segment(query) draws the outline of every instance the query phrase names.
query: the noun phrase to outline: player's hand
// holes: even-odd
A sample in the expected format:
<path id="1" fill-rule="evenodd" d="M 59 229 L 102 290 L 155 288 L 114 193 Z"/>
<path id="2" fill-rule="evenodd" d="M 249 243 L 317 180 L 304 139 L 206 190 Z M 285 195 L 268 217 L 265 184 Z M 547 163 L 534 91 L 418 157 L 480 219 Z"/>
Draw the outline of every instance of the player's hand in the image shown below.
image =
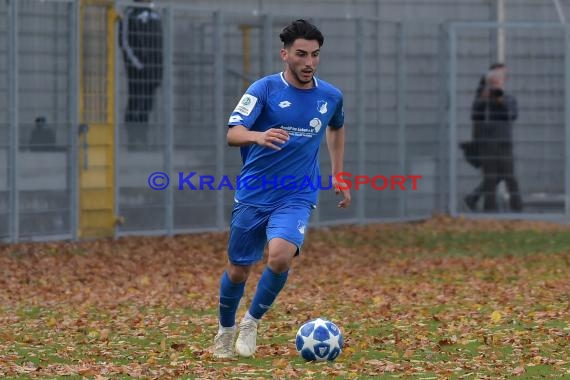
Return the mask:
<path id="1" fill-rule="evenodd" d="M 340 208 L 346 208 L 350 205 L 351 201 L 350 189 L 346 188 L 348 186 L 341 187 L 335 176 L 332 176 L 332 184 L 336 195 L 342 194 L 343 198 L 338 204 L 339 209 Z"/>
<path id="2" fill-rule="evenodd" d="M 282 144 L 286 143 L 289 139 L 289 134 L 285 130 L 278 128 L 272 128 L 264 132 L 261 132 L 258 138 L 257 143 L 258 145 L 270 148 L 276 150 L 281 150 L 281 147 L 274 144 Z"/>

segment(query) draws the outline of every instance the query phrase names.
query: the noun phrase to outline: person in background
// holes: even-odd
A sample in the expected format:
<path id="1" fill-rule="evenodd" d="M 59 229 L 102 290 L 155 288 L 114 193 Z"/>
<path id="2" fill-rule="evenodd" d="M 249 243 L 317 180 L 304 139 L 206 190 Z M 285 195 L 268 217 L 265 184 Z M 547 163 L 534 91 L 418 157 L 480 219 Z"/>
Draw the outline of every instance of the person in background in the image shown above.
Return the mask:
<path id="1" fill-rule="evenodd" d="M 461 147 L 464 151 L 464 153 L 468 162 L 477 169 L 480 169 L 481 165 L 480 149 L 481 143 L 480 129 L 481 124 L 480 121 L 472 120 L 472 126 L 471 141 L 466 143 L 461 144 Z M 472 190 L 463 200 L 470 211 L 477 211 L 477 205 L 479 200 L 482 196 L 483 186 L 483 180 L 479 185 Z M 486 73 L 481 76 L 476 89 L 473 102 L 474 102 L 481 98 L 486 84 Z M 489 71 L 505 68 L 502 63 L 495 63 L 490 65 Z"/>
<path id="2" fill-rule="evenodd" d="M 119 43 L 122 49 L 128 85 L 128 99 L 125 114 L 125 123 L 127 130 L 129 149 L 134 150 L 148 148 L 148 128 L 149 116 L 153 107 L 156 90 L 161 85 L 163 77 L 163 29 L 160 14 L 149 6 L 139 7 L 132 6 L 125 9 L 119 28 Z M 146 0 L 134 0 L 141 3 L 151 3 Z"/>
<path id="3" fill-rule="evenodd" d="M 511 211 L 518 212 L 522 211 L 522 200 L 514 170 L 513 141 L 513 123 L 518 119 L 518 107 L 516 98 L 505 90 L 507 75 L 507 67 L 503 64 L 499 63 L 491 66 L 489 71 L 480 83 L 472 107 L 471 118 L 473 122 L 473 140 L 477 142 L 483 175 L 482 183 L 464 199 L 470 210 L 475 210 L 478 199 L 482 196 L 484 200 L 483 208 L 485 212 L 494 212 L 498 210 L 496 197 L 497 187 L 501 181 L 505 181 L 506 186 L 509 193 L 509 204 Z"/>

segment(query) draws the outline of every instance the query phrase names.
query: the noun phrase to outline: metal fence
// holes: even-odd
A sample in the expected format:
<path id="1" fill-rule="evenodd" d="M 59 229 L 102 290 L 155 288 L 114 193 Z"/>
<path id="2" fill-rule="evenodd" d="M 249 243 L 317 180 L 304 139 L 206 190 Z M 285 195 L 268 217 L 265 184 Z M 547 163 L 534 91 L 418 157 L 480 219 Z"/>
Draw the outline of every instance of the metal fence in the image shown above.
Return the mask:
<path id="1" fill-rule="evenodd" d="M 0 3 L 0 75 L 0 195 L 0 239 L 9 241 L 137 234 L 165 234 L 227 229 L 233 203 L 233 190 L 178 190 L 178 173 L 231 177 L 238 174 L 242 163 L 238 149 L 225 146 L 226 120 L 248 85 L 261 76 L 282 70 L 278 32 L 296 16 L 220 11 L 181 5 L 156 5 L 149 12 L 139 3 L 117 2 L 116 7 L 81 6 L 75 1 L 24 1 Z M 353 191 L 354 203 L 348 210 L 337 210 L 335 195 L 324 191 L 312 218 L 312 226 L 426 218 L 434 212 L 474 213 L 463 206 L 462 199 L 481 179 L 481 172 L 469 167 L 458 145 L 471 137 L 470 110 L 477 81 L 497 57 L 499 24 L 450 24 L 393 22 L 368 18 L 312 18 L 325 35 L 318 76 L 338 86 L 344 93 L 347 138 L 345 168 L 350 173 L 368 175 L 422 175 L 416 190 L 389 189 L 378 191 L 369 186 Z M 515 127 L 514 148 L 515 166 L 525 206 L 519 217 L 564 217 L 568 185 L 567 132 L 568 28 L 557 24 L 513 24 L 504 26 L 506 60 L 509 67 L 509 90 L 519 99 L 520 115 Z M 54 145 L 39 150 L 31 140 L 33 128 L 41 128 L 43 119 L 56 135 Z M 161 192 L 148 187 L 149 174 L 162 171 L 170 176 L 170 186 Z M 143 74 L 130 67 L 129 47 L 149 60 L 143 63 L 152 69 Z M 331 170 L 324 141 L 321 150 L 321 170 L 325 175 Z M 124 35 L 126 19 L 135 32 L 131 39 Z M 509 209 L 500 209 L 491 216 L 513 216 Z"/>
<path id="2" fill-rule="evenodd" d="M 202 229 L 221 229 L 227 226 L 233 201 L 232 190 L 208 191 L 178 190 L 175 183 L 162 192 L 150 189 L 146 180 L 150 173 L 163 170 L 176 182 L 179 173 L 232 177 L 238 174 L 241 163 L 238 149 L 225 147 L 226 120 L 248 84 L 261 76 L 282 70 L 278 39 L 279 31 L 294 18 L 284 16 L 221 12 L 180 7 L 157 8 L 163 20 L 166 38 L 164 45 L 164 81 L 155 95 L 155 107 L 147 125 L 148 141 L 145 146 L 129 150 L 127 114 L 117 120 L 121 134 L 117 144 L 120 169 L 117 181 L 119 214 L 125 217 L 126 223 L 118 227 L 119 235 L 142 231 L 162 233 Z M 443 147 L 439 134 L 445 125 L 441 108 L 445 93 L 439 88 L 440 74 L 433 62 L 437 62 L 440 45 L 438 25 L 406 26 L 402 24 L 360 19 L 313 18 L 325 35 L 326 41 L 321 56 L 320 77 L 337 85 L 344 92 L 347 130 L 346 170 L 352 173 L 383 176 L 418 174 L 423 175 L 417 190 L 397 190 L 374 191 L 369 185 L 354 192 L 354 203 L 351 209 L 338 212 L 334 195 L 323 192 L 319 206 L 313 215 L 313 225 L 425 217 L 443 206 L 437 190 L 445 179 L 439 176 Z M 122 99 L 121 110 L 129 110 L 128 74 L 120 61 L 118 99 Z M 323 144 L 321 159 L 323 173 L 329 173 L 328 153 Z M 406 41 L 426 34 L 431 35 L 423 41 L 407 45 Z M 414 51 L 421 46 L 425 52 Z"/>
<path id="3" fill-rule="evenodd" d="M 77 92 L 74 86 L 77 76 L 74 70 L 78 48 L 75 42 L 77 4 L 73 0 L 44 2 L 18 1 L 0 1 L 0 48 L 3 53 L 0 60 L 0 169 L 0 237 L 12 240 L 40 238 L 70 238 L 74 236 L 76 208 L 73 200 L 76 196 L 75 175 L 75 156 L 72 131 L 77 122 L 76 114 L 78 107 L 75 101 Z"/>

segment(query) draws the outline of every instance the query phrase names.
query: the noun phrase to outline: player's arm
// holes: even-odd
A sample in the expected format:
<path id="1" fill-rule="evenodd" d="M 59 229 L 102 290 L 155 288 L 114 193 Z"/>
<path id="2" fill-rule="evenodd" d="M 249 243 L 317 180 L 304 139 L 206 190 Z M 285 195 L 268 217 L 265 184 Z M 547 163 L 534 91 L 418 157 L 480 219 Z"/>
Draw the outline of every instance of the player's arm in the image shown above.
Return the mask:
<path id="1" fill-rule="evenodd" d="M 334 128 L 328 127 L 326 131 L 326 135 L 327 145 L 331 161 L 332 169 L 332 175 L 334 176 L 343 171 L 344 152 L 345 138 L 345 131 L 344 127 L 338 128 Z"/>
<path id="2" fill-rule="evenodd" d="M 237 126 L 232 126 L 228 129 L 227 140 L 229 146 L 242 146 L 255 144 L 277 150 L 282 148 L 274 144 L 284 144 L 289 138 L 288 133 L 284 130 L 277 128 L 270 129 L 264 132 L 252 131 L 241 125 L 235 125 Z"/>
<path id="3" fill-rule="evenodd" d="M 336 194 L 342 193 L 344 199 L 339 202 L 339 208 L 345 208 L 349 206 L 351 200 L 350 191 L 349 189 L 343 189 L 339 188 L 336 176 L 343 171 L 345 136 L 345 127 L 335 128 L 327 127 L 326 134 L 327 146 L 331 160 L 333 183 Z"/>

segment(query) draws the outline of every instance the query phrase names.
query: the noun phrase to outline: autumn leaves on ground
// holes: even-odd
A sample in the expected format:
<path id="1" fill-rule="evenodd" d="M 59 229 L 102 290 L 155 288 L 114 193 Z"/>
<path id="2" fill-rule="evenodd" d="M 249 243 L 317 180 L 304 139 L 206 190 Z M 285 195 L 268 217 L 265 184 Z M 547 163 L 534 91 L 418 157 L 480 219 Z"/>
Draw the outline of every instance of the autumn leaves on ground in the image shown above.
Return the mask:
<path id="1" fill-rule="evenodd" d="M 527 222 L 478 222 L 437 217 L 422 223 L 342 227 L 310 231 L 301 258 L 296 260 L 285 289 L 260 326 L 257 356 L 228 362 L 214 361 L 209 349 L 217 328 L 216 311 L 219 277 L 225 262 L 226 233 L 144 238 L 137 237 L 78 243 L 60 242 L 0 246 L 0 377 L 135 378 L 396 378 L 533 378 L 537 377 L 570 378 L 570 227 Z M 303 321 L 320 316 L 333 320 L 343 330 L 346 347 L 334 363 L 304 363 L 297 355 L 294 344 L 295 333 Z M 247 286 L 243 303 L 249 303 L 262 267 L 260 262 Z M 238 317 L 246 310 L 242 305 Z"/>

